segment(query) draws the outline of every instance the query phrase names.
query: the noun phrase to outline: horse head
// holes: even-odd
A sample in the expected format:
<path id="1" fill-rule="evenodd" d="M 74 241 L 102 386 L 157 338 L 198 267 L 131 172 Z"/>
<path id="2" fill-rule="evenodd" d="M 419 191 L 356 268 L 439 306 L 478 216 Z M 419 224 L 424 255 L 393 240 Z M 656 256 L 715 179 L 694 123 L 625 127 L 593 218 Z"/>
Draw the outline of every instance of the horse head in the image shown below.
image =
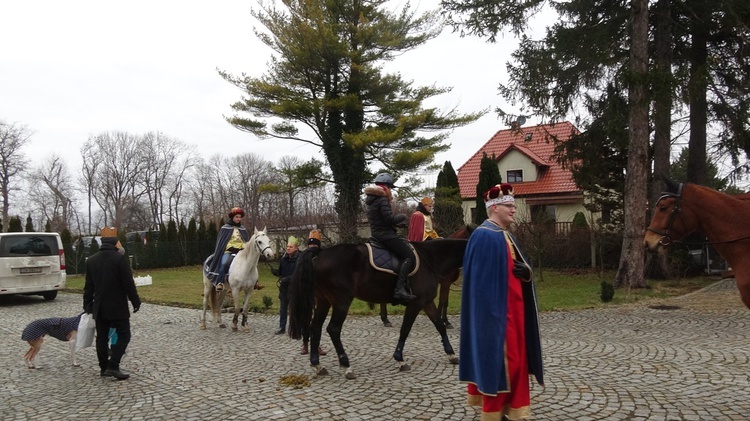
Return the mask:
<path id="1" fill-rule="evenodd" d="M 250 240 L 253 244 L 253 247 L 258 251 L 260 255 L 263 255 L 266 260 L 270 260 L 274 259 L 275 253 L 271 245 L 271 241 L 266 232 L 266 228 L 264 226 L 264 230 L 259 231 L 254 227 L 254 233 Z"/>
<path id="2" fill-rule="evenodd" d="M 685 199 L 683 195 L 685 188 L 692 186 L 666 179 L 666 189 L 657 201 L 653 213 L 652 219 L 646 230 L 644 238 L 644 245 L 649 251 L 663 253 L 672 242 L 680 240 L 695 230 L 697 226 L 694 213 L 688 210 L 690 198 Z"/>

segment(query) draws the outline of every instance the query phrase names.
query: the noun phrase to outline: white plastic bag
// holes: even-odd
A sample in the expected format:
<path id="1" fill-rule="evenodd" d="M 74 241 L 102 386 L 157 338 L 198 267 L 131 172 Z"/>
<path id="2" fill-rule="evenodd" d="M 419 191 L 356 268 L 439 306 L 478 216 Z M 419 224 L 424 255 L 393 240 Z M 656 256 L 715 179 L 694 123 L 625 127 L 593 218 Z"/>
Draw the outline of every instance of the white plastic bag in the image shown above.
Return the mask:
<path id="1" fill-rule="evenodd" d="M 92 314 L 88 313 L 84 313 L 81 317 L 79 323 L 76 338 L 76 351 L 80 350 L 87 347 L 92 347 L 95 333 L 95 321 Z"/>

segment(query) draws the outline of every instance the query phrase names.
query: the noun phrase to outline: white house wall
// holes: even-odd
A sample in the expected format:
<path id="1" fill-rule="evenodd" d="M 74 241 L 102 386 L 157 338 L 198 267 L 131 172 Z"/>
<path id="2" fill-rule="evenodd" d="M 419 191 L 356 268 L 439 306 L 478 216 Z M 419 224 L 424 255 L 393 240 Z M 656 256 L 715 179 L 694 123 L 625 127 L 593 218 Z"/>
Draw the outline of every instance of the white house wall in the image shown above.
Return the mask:
<path id="1" fill-rule="evenodd" d="M 525 155 L 516 150 L 511 150 L 498 161 L 498 169 L 503 180 L 507 182 L 507 170 L 522 170 L 523 180 L 525 182 L 536 181 L 538 176 L 538 167 Z"/>

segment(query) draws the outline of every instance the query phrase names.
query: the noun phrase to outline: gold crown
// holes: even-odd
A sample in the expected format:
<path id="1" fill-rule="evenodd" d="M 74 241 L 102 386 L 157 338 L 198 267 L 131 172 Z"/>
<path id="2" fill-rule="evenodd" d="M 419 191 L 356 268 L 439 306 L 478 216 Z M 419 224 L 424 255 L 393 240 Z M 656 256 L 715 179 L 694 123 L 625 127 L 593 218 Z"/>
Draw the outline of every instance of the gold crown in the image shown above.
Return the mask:
<path id="1" fill-rule="evenodd" d="M 114 227 L 104 227 L 101 232 L 101 236 L 104 237 L 117 237 L 117 229 Z"/>
<path id="2" fill-rule="evenodd" d="M 310 239 L 314 239 L 321 240 L 321 234 L 320 230 L 314 229 L 315 230 L 311 230 L 308 237 Z"/>

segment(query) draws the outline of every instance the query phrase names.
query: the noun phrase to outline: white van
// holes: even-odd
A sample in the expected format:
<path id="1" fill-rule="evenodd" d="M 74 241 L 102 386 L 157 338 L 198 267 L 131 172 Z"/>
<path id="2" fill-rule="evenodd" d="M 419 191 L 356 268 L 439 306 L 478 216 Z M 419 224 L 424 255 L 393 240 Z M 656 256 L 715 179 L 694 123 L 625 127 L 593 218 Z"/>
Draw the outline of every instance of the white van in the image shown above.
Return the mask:
<path id="1" fill-rule="evenodd" d="M 35 294 L 42 295 L 46 301 L 55 299 L 59 290 L 65 288 L 66 280 L 65 255 L 59 234 L 55 233 L 13 232 L 15 233 L 0 233 L 0 294 Z"/>

